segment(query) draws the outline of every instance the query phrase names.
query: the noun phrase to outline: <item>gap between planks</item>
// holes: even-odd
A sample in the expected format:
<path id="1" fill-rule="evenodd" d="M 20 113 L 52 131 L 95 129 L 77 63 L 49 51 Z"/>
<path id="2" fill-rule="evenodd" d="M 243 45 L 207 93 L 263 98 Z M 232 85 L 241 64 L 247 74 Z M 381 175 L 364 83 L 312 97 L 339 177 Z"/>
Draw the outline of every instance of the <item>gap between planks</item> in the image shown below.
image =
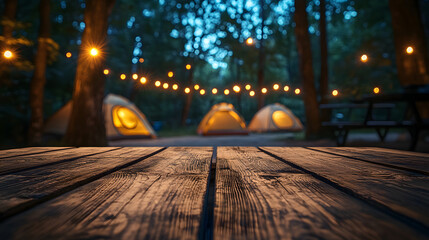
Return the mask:
<path id="1" fill-rule="evenodd" d="M 429 172 L 422 170 L 400 166 L 393 164 L 378 162 L 360 158 L 358 157 L 349 156 L 344 154 L 334 153 L 329 151 L 325 151 L 320 149 L 316 149 L 311 147 L 303 147 L 306 149 L 318 152 L 329 154 L 341 157 L 345 157 L 351 159 L 360 161 L 372 164 L 374 164 L 399 170 L 406 171 L 410 172 L 424 175 L 429 176 Z"/>
<path id="2" fill-rule="evenodd" d="M 6 220 L 11 217 L 30 209 L 38 205 L 60 196 L 77 188 L 97 180 L 103 177 L 115 172 L 133 165 L 138 163 L 163 151 L 168 147 L 164 147 L 160 149 L 148 154 L 144 155 L 144 156 L 123 164 L 112 168 L 92 176 L 67 186 L 59 189 L 44 196 L 15 206 L 7 210 L 0 215 L 0 223 Z"/>
<path id="3" fill-rule="evenodd" d="M 271 152 L 260 147 L 257 147 L 260 151 L 294 168 L 304 172 L 325 183 L 344 193 L 345 193 L 361 201 L 366 204 L 379 210 L 380 211 L 385 213 L 416 229 L 424 233 L 429 231 L 429 227 L 423 223 L 408 216 L 396 211 L 380 202 L 367 197 L 349 188 L 332 181 L 327 178 L 307 169 L 285 159 Z"/>
<path id="4" fill-rule="evenodd" d="M 73 147 L 63 147 L 65 148 L 60 148 L 47 150 L 38 152 L 27 153 L 15 155 L 11 155 L 4 157 L 0 157 L 0 159 L 5 159 L 15 157 L 19 157 L 23 156 L 34 155 L 46 153 L 51 152 L 67 150 L 75 148 Z M 15 149 L 10 149 L 12 150 L 2 150 L 5 151 L 11 151 Z"/>

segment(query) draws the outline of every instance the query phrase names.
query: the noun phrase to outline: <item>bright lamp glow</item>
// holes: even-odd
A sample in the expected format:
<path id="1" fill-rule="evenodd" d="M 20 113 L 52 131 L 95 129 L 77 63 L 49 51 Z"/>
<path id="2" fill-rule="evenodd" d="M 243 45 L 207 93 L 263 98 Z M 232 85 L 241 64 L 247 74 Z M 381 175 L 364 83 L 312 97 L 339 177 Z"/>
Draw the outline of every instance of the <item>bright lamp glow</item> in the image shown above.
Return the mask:
<path id="1" fill-rule="evenodd" d="M 217 94 L 218 90 L 215 88 L 213 88 L 212 91 L 213 94 Z"/>
<path id="2" fill-rule="evenodd" d="M 375 87 L 373 90 L 373 91 L 375 94 L 379 94 L 380 92 L 380 88 L 379 87 Z"/>
<path id="3" fill-rule="evenodd" d="M 142 84 L 146 84 L 147 83 L 147 79 L 145 77 L 141 77 L 140 80 L 141 85 Z"/>
<path id="4" fill-rule="evenodd" d="M 368 56 L 365 54 L 363 54 L 360 59 L 362 60 L 360 61 L 364 63 L 368 61 Z"/>
<path id="5" fill-rule="evenodd" d="M 107 69 L 104 69 L 103 73 L 106 75 L 107 75 L 111 72 Z"/>
<path id="6" fill-rule="evenodd" d="M 414 51 L 413 47 L 409 46 L 406 48 L 406 53 L 408 54 L 412 54 Z"/>
<path id="7" fill-rule="evenodd" d="M 187 94 L 190 93 L 191 89 L 190 91 L 190 88 L 186 87 L 188 88 L 185 88 L 184 92 Z"/>
<path id="8" fill-rule="evenodd" d="M 90 55 L 94 56 L 94 57 L 98 55 L 99 52 L 98 49 L 95 48 L 91 48 L 90 51 Z"/>
<path id="9" fill-rule="evenodd" d="M 9 50 L 6 50 L 3 55 L 6 59 L 11 59 L 13 57 L 13 53 Z"/>
<path id="10" fill-rule="evenodd" d="M 204 95 L 205 94 L 205 90 L 203 89 L 201 89 L 200 92 L 201 95 Z"/>
<path id="11" fill-rule="evenodd" d="M 230 91 L 227 89 L 225 89 L 224 92 L 225 95 L 229 95 Z"/>
<path id="12" fill-rule="evenodd" d="M 174 74 L 171 70 L 169 73 L 168 71 L 168 77 L 170 77 L 170 78 L 174 76 Z"/>
<path id="13" fill-rule="evenodd" d="M 251 97 L 255 96 L 255 90 L 254 92 L 253 90 L 249 92 L 249 94 Z"/>
<path id="14" fill-rule="evenodd" d="M 254 41 L 253 38 L 249 37 L 248 39 L 247 37 L 246 44 L 249 45 L 253 45 Z"/>
<path id="15" fill-rule="evenodd" d="M 274 84 L 273 87 L 274 90 L 278 90 L 280 88 L 279 84 Z"/>
<path id="16" fill-rule="evenodd" d="M 125 80 L 126 79 L 126 75 L 125 74 L 121 74 L 120 77 L 121 80 Z"/>
<path id="17" fill-rule="evenodd" d="M 177 84 L 173 84 L 172 87 L 173 90 L 177 90 L 178 89 L 178 85 Z"/>
<path id="18" fill-rule="evenodd" d="M 161 85 L 161 83 L 158 79 L 155 83 L 156 88 L 157 87 L 160 87 Z"/>
<path id="19" fill-rule="evenodd" d="M 136 80 L 138 79 L 138 75 L 137 74 L 133 74 L 132 77 L 135 81 Z"/>
<path id="20" fill-rule="evenodd" d="M 266 89 L 268 88 L 262 88 L 261 91 L 263 94 L 266 94 L 268 90 Z"/>
<path id="21" fill-rule="evenodd" d="M 72 57 L 72 53 L 71 52 L 67 52 L 66 55 L 67 58 L 71 58 Z"/>
<path id="22" fill-rule="evenodd" d="M 249 84 L 248 83 L 245 87 L 246 90 L 250 90 L 251 89 L 251 85 Z"/>
<path id="23" fill-rule="evenodd" d="M 164 89 L 168 89 L 169 85 L 168 83 L 164 83 L 163 86 Z"/>
<path id="24" fill-rule="evenodd" d="M 199 90 L 200 87 L 197 83 L 195 86 L 194 84 L 194 89 L 197 90 Z"/>
<path id="25" fill-rule="evenodd" d="M 339 93 L 338 90 L 333 90 L 332 93 L 333 96 L 338 96 Z"/>
<path id="26" fill-rule="evenodd" d="M 191 69 L 191 65 L 189 64 L 187 64 L 186 67 L 187 70 L 190 70 Z"/>
<path id="27" fill-rule="evenodd" d="M 241 89 L 240 88 L 238 85 L 236 85 L 233 87 L 233 91 L 237 93 L 239 93 Z"/>
<path id="28" fill-rule="evenodd" d="M 295 94 L 298 95 L 299 95 L 301 91 L 298 87 L 296 90 L 295 88 Z"/>
<path id="29" fill-rule="evenodd" d="M 284 89 L 285 92 L 288 92 L 290 88 L 288 87 L 290 86 L 285 86 Z"/>

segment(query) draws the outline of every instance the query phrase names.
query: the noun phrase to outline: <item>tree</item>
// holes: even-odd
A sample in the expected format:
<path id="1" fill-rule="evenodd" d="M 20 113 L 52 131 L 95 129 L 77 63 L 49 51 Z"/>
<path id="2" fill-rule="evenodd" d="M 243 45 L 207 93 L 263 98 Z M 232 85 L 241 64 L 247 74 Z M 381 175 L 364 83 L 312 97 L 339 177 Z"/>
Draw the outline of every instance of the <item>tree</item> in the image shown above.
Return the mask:
<path id="1" fill-rule="evenodd" d="M 326 99 L 328 94 L 328 76 L 329 78 L 328 71 L 328 51 L 327 34 L 326 13 L 326 0 L 320 0 L 320 20 L 319 24 L 320 36 L 320 48 L 321 54 L 320 52 L 321 57 L 320 64 L 320 91 L 321 103 L 326 103 Z"/>
<path id="2" fill-rule="evenodd" d="M 389 0 L 389 4 L 392 17 L 393 31 L 395 46 L 396 62 L 398 75 L 400 83 L 404 86 L 409 85 L 414 85 L 429 84 L 429 62 L 427 52 L 424 29 L 421 16 L 419 10 L 419 5 L 418 0 Z M 414 51 L 411 54 L 406 52 L 408 47 L 412 47 Z"/>
<path id="3" fill-rule="evenodd" d="M 314 136 L 318 133 L 320 128 L 319 113 L 316 90 L 314 83 L 314 76 L 312 62 L 312 56 L 310 38 L 308 31 L 308 22 L 306 8 L 306 0 L 295 0 L 295 13 L 294 18 L 296 25 L 295 30 L 297 49 L 298 49 L 300 64 L 300 71 L 303 84 L 303 97 L 305 107 L 306 123 L 306 137 Z"/>
<path id="4" fill-rule="evenodd" d="M 87 1 L 84 15 L 85 27 L 82 38 L 76 73 L 73 97 L 73 104 L 68 126 L 64 141 L 67 145 L 80 146 L 102 146 L 106 145 L 106 133 L 102 108 L 103 104 L 105 80 L 103 73 L 104 62 L 103 51 L 106 47 L 106 40 L 108 24 L 108 18 L 114 6 L 115 0 L 108 0 L 104 1 L 94 0 Z M 99 51 L 97 56 L 95 51 Z"/>
<path id="5" fill-rule="evenodd" d="M 38 40 L 38 46 L 34 65 L 35 67 L 32 80 L 31 79 L 30 98 L 31 116 L 29 130 L 29 143 L 32 144 L 38 145 L 42 142 L 43 119 L 43 111 L 44 89 L 46 78 L 46 67 L 48 59 L 48 47 L 50 39 L 50 0 L 40 0 L 40 26 Z"/>

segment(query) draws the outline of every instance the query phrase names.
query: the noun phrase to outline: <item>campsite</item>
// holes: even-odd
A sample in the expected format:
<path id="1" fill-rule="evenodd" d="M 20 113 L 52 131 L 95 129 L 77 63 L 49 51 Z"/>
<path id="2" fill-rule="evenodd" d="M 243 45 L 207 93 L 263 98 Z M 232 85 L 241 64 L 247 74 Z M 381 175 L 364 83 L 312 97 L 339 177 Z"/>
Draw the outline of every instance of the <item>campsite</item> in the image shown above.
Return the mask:
<path id="1" fill-rule="evenodd" d="M 0 240 L 19 239 L 221 239 L 429 239 L 429 0 L 70 0 L 0 0 Z"/>

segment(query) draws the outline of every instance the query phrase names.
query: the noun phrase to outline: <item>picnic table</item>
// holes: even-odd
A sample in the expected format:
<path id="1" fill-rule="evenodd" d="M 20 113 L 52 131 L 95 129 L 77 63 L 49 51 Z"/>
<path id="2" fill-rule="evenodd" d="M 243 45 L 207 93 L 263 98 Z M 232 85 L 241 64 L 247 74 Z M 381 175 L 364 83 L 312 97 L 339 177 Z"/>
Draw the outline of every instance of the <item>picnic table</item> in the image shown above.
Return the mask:
<path id="1" fill-rule="evenodd" d="M 429 239 L 429 154 L 375 148 L 301 147 L 145 147 L 61 148 L 25 148 L 0 151 L 0 239 L 188 239 L 343 239 Z"/>

